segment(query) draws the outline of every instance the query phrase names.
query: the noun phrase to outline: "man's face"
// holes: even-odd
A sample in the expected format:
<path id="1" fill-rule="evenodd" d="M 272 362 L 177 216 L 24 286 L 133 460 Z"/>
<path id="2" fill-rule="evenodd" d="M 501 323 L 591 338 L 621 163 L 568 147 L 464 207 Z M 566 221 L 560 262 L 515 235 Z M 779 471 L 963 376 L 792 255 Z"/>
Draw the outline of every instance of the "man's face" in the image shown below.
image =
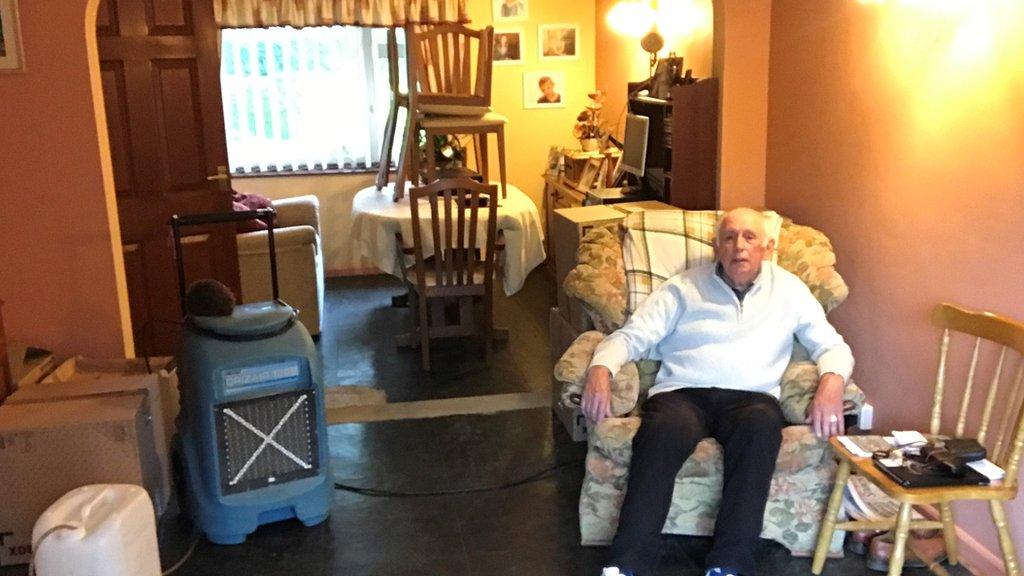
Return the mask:
<path id="1" fill-rule="evenodd" d="M 728 277 L 737 285 L 747 285 L 757 277 L 764 256 L 774 247 L 774 242 L 766 239 L 764 220 L 760 214 L 752 210 L 737 210 L 728 214 L 723 221 L 715 241 L 716 256 Z"/>

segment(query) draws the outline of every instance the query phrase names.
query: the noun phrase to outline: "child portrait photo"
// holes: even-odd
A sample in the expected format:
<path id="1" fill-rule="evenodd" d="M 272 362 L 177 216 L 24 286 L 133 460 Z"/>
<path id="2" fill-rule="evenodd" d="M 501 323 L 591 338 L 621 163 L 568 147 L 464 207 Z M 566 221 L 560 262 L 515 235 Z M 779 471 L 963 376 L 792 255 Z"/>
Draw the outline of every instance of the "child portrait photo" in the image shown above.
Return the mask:
<path id="1" fill-rule="evenodd" d="M 524 73 L 524 108 L 564 108 L 563 95 L 567 87 L 565 85 L 565 74 L 561 71 L 532 71 Z"/>

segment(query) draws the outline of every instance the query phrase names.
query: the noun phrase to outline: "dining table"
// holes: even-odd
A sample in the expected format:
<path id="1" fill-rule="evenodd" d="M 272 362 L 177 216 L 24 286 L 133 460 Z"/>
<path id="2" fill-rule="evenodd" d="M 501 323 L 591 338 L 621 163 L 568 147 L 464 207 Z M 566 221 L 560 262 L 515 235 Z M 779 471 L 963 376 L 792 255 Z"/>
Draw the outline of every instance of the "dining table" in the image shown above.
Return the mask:
<path id="1" fill-rule="evenodd" d="M 411 246 L 412 232 L 412 214 L 409 194 L 405 194 L 395 202 L 392 183 L 382 189 L 371 186 L 357 192 L 353 200 L 352 213 L 351 239 L 358 247 L 360 253 L 382 271 L 399 278 L 404 278 L 403 270 L 414 264 L 412 256 L 402 255 L 396 235 L 400 234 Z M 522 288 L 528 274 L 545 260 L 544 234 L 538 209 L 532 199 L 516 186 L 508 184 L 506 197 L 497 199 L 497 228 L 505 249 L 498 252 L 496 265 L 505 295 L 513 295 Z M 422 199 L 419 212 L 425 228 L 429 230 L 430 209 L 426 199 Z M 427 255 L 433 252 L 432 240 L 427 233 L 424 239 Z M 480 227 L 489 216 L 490 208 L 485 208 L 480 211 Z M 484 243 L 484 234 L 477 234 L 480 244 Z"/>

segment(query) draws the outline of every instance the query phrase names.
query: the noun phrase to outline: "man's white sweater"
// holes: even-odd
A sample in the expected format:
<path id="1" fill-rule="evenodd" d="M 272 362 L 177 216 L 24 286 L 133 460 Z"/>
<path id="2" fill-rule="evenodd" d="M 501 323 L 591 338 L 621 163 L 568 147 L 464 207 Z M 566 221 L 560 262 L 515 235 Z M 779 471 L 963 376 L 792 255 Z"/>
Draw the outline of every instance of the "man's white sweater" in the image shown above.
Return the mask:
<path id="1" fill-rule="evenodd" d="M 760 274 L 742 300 L 717 273 L 714 263 L 688 270 L 671 278 L 644 300 L 625 325 L 604 339 L 596 349 L 590 366 L 603 365 L 614 374 L 627 362 L 643 358 L 661 359 L 662 364 L 649 395 L 681 388 L 718 388 L 765 392 L 778 397 L 780 381 L 791 357 L 794 336 L 808 349 L 821 374 L 832 372 L 848 381 L 854 364 L 850 348 L 826 318 L 823 309 L 800 278 L 774 264 L 764 261 Z"/>

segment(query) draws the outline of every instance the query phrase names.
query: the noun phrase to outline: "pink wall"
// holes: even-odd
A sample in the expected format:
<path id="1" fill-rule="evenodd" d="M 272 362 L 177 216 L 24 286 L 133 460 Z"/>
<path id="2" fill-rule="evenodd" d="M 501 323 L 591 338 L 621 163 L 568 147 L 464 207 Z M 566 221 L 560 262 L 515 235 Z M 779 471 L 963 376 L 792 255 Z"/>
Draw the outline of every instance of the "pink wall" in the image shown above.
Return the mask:
<path id="1" fill-rule="evenodd" d="M 878 408 L 877 429 L 925 428 L 937 359 L 938 333 L 928 324 L 928 310 L 939 301 L 951 301 L 1024 319 L 1024 75 L 1022 42 L 1015 39 L 1024 29 L 1024 10 L 1008 3 L 968 3 L 962 12 L 929 11 L 928 3 L 863 4 L 852 0 L 774 0 L 771 17 L 771 43 L 766 204 L 798 221 L 823 229 L 833 240 L 839 260 L 837 266 L 851 287 L 850 299 L 831 316 L 851 344 L 858 359 L 855 378 Z M 990 549 L 999 553 L 986 506 L 959 507 L 958 525 Z M 1024 502 L 1018 500 L 1010 505 L 1010 521 L 1018 551 L 1024 551 Z M 980 566 L 977 573 L 996 574 L 992 567 Z"/>
<path id="2" fill-rule="evenodd" d="M 113 246 L 120 244 L 110 191 L 109 167 L 101 166 L 101 148 L 106 146 L 105 128 L 97 128 L 93 83 L 89 71 L 89 52 L 85 33 L 87 0 L 57 2 L 20 1 L 22 38 L 27 71 L 20 74 L 0 74 L 0 207 L 0 299 L 5 299 L 4 318 L 9 338 L 51 348 L 64 355 L 78 353 L 113 358 L 133 352 L 125 338 L 128 316 L 125 297 L 119 292 L 117 278 L 122 275 L 120 257 L 115 258 Z"/>

